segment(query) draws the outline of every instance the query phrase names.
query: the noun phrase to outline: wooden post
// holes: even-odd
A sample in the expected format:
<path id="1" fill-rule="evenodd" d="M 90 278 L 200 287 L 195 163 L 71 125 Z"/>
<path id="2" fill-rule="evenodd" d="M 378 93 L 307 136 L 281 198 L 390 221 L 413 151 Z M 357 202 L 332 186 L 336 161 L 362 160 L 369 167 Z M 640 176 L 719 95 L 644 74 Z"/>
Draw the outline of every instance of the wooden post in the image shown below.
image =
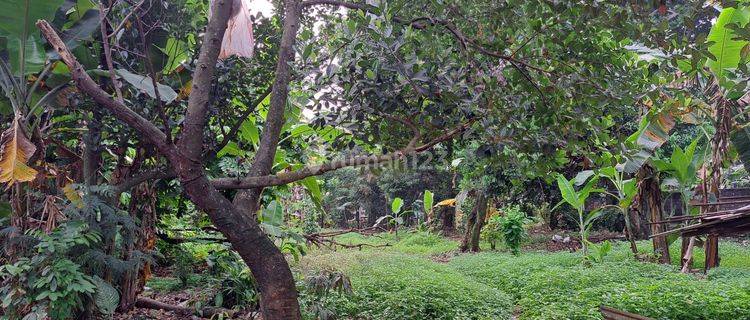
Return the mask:
<path id="1" fill-rule="evenodd" d="M 718 234 L 709 234 L 706 241 L 705 246 L 705 257 L 706 255 L 705 264 L 705 270 L 707 273 L 709 269 L 714 268 L 719 266 L 720 259 L 719 254 L 719 247 L 718 249 L 719 238 Z"/>

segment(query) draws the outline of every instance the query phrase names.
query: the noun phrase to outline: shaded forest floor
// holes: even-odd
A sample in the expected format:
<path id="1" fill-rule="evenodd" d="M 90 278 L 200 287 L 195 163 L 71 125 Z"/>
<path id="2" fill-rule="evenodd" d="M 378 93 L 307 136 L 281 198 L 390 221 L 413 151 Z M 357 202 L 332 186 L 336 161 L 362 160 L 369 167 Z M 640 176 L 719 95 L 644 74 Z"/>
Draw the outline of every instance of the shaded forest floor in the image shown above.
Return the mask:
<path id="1" fill-rule="evenodd" d="M 300 284 L 302 305 L 307 319 L 325 318 L 335 314 L 338 319 L 599 319 L 598 306 L 602 304 L 659 319 L 750 319 L 750 243 L 746 241 L 721 241 L 721 267 L 706 274 L 681 275 L 677 267 L 680 244 L 679 240 L 671 246 L 672 266 L 635 261 L 624 242 L 616 241 L 613 250 L 601 262 L 586 267 L 582 262 L 580 252 L 571 252 L 576 246 L 575 242 L 561 244 L 550 240 L 552 233 L 532 232 L 520 256 L 513 256 L 501 247 L 491 252 L 488 244 L 482 243 L 483 254 L 457 254 L 458 241 L 425 232 L 400 231 L 398 235 L 389 233 L 367 236 L 349 234 L 337 237 L 338 242 L 352 244 L 390 245 L 386 247 L 355 249 L 313 249 L 300 259 L 291 263 Z M 217 288 L 201 273 L 189 274 L 184 285 L 172 274 L 168 272 L 149 281 L 146 295 L 165 302 L 190 306 L 207 302 Z M 351 280 L 352 292 L 346 292 L 333 289 L 320 293 L 308 292 L 306 282 L 339 273 Z M 166 312 L 138 309 L 126 319 L 185 319 Z M 703 263 L 703 251 L 699 248 L 695 254 L 694 267 L 699 268 Z M 642 253 L 652 252 L 650 242 L 643 241 L 638 244 Z M 255 316 L 253 312 L 246 311 L 236 314 L 236 318 L 249 319 Z M 599 238 L 618 238 L 617 234 L 596 234 Z"/>

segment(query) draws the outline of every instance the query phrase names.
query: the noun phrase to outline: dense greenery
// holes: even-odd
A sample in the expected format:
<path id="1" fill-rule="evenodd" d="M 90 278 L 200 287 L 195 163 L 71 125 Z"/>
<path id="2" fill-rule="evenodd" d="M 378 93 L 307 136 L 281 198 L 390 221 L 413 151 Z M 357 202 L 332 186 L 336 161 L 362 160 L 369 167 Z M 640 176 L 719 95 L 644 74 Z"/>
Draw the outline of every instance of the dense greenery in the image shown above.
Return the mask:
<path id="1" fill-rule="evenodd" d="M 623 243 L 616 245 L 613 252 L 601 262 L 588 267 L 583 266 L 578 255 L 571 253 L 525 253 L 518 258 L 506 253 L 491 252 L 453 257 L 446 261 L 439 259 L 441 251 L 452 247 L 444 241 L 423 233 L 413 233 L 396 242 L 392 248 L 351 252 L 316 252 L 302 259 L 300 267 L 304 273 L 313 273 L 319 270 L 341 270 L 351 277 L 354 293 L 338 295 L 326 301 L 327 307 L 344 315 L 376 319 L 385 314 L 412 319 L 433 318 L 435 309 L 452 316 L 474 309 L 469 318 L 482 318 L 482 315 L 512 312 L 520 319 L 570 319 L 599 318 L 598 307 L 603 304 L 658 319 L 735 319 L 737 315 L 750 314 L 750 266 L 749 262 L 750 248 L 734 243 L 723 243 L 721 247 L 723 254 L 722 267 L 710 272 L 706 278 L 676 273 L 675 267 L 633 261 L 628 254 L 628 246 Z M 341 240 L 353 242 L 382 243 L 389 240 L 348 236 Z M 465 291 L 468 286 L 474 292 L 483 292 L 485 299 L 466 301 L 474 295 L 467 295 Z M 492 311 L 476 311 L 490 301 L 495 301 Z M 451 283 L 452 290 L 446 292 L 434 281 Z M 470 302 L 455 305 L 443 301 Z M 363 303 L 363 298 L 374 299 Z M 429 243 L 430 250 L 423 248 Z M 494 297 L 503 297 L 496 301 Z"/>
<path id="2" fill-rule="evenodd" d="M 746 210 L 705 203 L 746 197 L 727 198 L 727 187 L 747 186 L 750 167 L 750 49 L 750 1 L 486 0 L 175 0 L 0 0 L 0 254 L 0 316 L 4 320 L 139 317 L 136 306 L 167 310 L 181 317 L 261 317 L 266 320 L 311 318 L 498 319 L 596 318 L 601 304 L 657 318 L 702 319 L 750 316 L 746 244 L 741 244 L 747 224 L 734 225 L 733 238 L 718 250 L 718 222 L 709 236 L 674 229 L 718 218 L 695 216 L 716 210 L 742 220 Z M 165 297 L 182 293 L 189 297 L 177 304 Z"/>

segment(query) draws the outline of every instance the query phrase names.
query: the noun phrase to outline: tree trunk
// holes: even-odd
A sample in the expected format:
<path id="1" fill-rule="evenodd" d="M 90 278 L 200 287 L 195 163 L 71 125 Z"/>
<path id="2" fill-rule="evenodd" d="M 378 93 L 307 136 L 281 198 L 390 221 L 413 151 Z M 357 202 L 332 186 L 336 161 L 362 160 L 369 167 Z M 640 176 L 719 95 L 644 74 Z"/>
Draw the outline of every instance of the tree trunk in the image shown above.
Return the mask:
<path id="1" fill-rule="evenodd" d="M 445 235 L 449 234 L 455 231 L 455 207 L 446 206 L 438 209 L 441 210 L 441 229 Z"/>
<path id="2" fill-rule="evenodd" d="M 626 231 L 626 237 L 628 240 L 630 245 L 631 251 L 634 255 L 638 255 L 638 251 L 637 246 L 635 242 L 635 236 L 634 236 L 631 217 L 629 208 L 628 210 L 627 208 L 621 210 L 624 216 Z"/>
<path id="3" fill-rule="evenodd" d="M 225 214 L 215 218 L 222 223 L 228 228 L 238 228 L 243 231 L 229 237 L 232 243 L 248 265 L 258 285 L 261 296 L 260 305 L 264 320 L 292 320 L 301 318 L 295 281 L 285 257 L 274 243 L 259 227 L 254 214 L 261 208 L 260 198 L 264 188 L 256 188 L 239 191 L 230 207 L 236 208 L 233 212 L 239 216 L 237 222 L 223 221 Z M 287 102 L 291 71 L 290 65 L 294 60 L 294 46 L 298 29 L 301 8 L 299 0 L 285 0 L 283 29 L 271 97 L 270 106 L 266 117 L 266 121 L 250 172 L 250 176 L 265 176 L 271 172 L 282 127 L 284 123 L 284 112 Z M 198 192 L 202 189 L 214 189 L 204 175 L 201 183 L 206 185 L 194 191 Z M 225 230 L 231 235 L 235 230 Z"/>
<path id="4" fill-rule="evenodd" d="M 715 116 L 718 125 L 714 136 L 711 142 L 712 146 L 712 152 L 711 171 L 709 179 L 709 192 L 705 193 L 705 197 L 704 201 L 709 202 L 708 194 L 710 193 L 717 202 L 720 198 L 720 191 L 722 176 L 721 172 L 727 151 L 732 120 L 731 117 L 731 111 L 729 102 L 720 98 L 718 103 L 715 107 Z M 705 270 L 719 266 L 719 237 L 715 234 L 709 234 L 705 245 Z M 719 206 L 709 209 L 719 210 Z"/>
<path id="5" fill-rule="evenodd" d="M 471 236 L 471 252 L 479 252 L 480 250 L 479 244 L 480 240 L 481 230 L 484 225 L 487 212 L 488 200 L 485 194 L 483 193 L 478 196 L 477 202 L 477 206 L 476 219 L 473 228 Z"/>
<path id="6" fill-rule="evenodd" d="M 136 232 L 138 235 L 131 246 L 126 250 L 124 258 L 126 260 L 132 259 L 132 251 L 137 250 L 144 253 L 152 251 L 155 247 L 156 237 L 155 222 L 156 224 L 156 194 L 151 184 L 142 184 L 133 189 L 129 211 L 132 217 L 140 221 L 140 225 Z M 120 283 L 121 298 L 118 310 L 122 312 L 130 310 L 135 304 L 139 294 L 143 291 L 145 285 L 151 275 L 151 265 L 147 260 L 143 265 L 136 269 L 125 272 Z"/>
<path id="7" fill-rule="evenodd" d="M 466 228 L 462 240 L 460 247 L 460 252 L 464 252 L 468 251 L 471 243 L 471 234 L 473 230 L 476 219 L 477 211 L 476 205 L 472 210 L 467 218 Z"/>
<path id="8" fill-rule="evenodd" d="M 663 224 L 652 224 L 663 220 L 664 216 L 662 206 L 660 183 L 655 171 L 651 165 L 647 164 L 640 169 L 636 175 L 638 182 L 638 192 L 635 198 L 633 208 L 642 215 L 647 216 L 651 223 L 650 228 L 651 234 L 657 234 L 666 231 L 666 226 Z M 669 244 L 665 235 L 661 235 L 653 238 L 653 248 L 655 255 L 659 257 L 659 262 L 665 264 L 670 264 L 671 262 L 669 251 Z"/>
<path id="9" fill-rule="evenodd" d="M 718 234 L 709 234 L 706 241 L 704 245 L 705 247 L 705 270 L 708 271 L 709 269 L 719 267 L 720 262 L 718 242 L 719 242 L 719 238 Z"/>
<path id="10" fill-rule="evenodd" d="M 460 247 L 461 253 L 470 250 L 474 252 L 479 252 L 479 238 L 486 214 L 487 204 L 487 199 L 484 193 L 482 193 L 476 196 L 476 201 L 470 214 L 467 219 L 467 223 L 463 238 Z"/>

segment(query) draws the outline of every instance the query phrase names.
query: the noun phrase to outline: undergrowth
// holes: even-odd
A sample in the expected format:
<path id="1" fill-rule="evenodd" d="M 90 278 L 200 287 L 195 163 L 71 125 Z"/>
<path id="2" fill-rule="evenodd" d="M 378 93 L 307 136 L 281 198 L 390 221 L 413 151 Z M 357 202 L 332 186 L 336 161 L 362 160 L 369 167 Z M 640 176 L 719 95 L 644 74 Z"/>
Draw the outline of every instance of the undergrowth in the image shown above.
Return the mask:
<path id="1" fill-rule="evenodd" d="M 624 243 L 618 243 L 604 261 L 587 267 L 582 264 L 580 253 L 560 252 L 523 252 L 517 257 L 505 252 L 491 252 L 456 255 L 446 262 L 433 261 L 434 256 L 456 250 L 456 242 L 439 236 L 420 232 L 368 237 L 352 234 L 339 237 L 337 241 L 349 243 L 392 244 L 383 248 L 365 248 L 361 251 L 341 250 L 314 250 L 295 267 L 300 275 L 325 270 L 339 270 L 351 278 L 353 293 L 328 296 L 323 304 L 341 319 L 510 319 L 513 312 L 517 319 L 602 319 L 597 307 L 605 305 L 659 319 L 750 319 L 750 247 L 726 240 L 721 243 L 722 267 L 701 276 L 680 274 L 677 267 L 635 261 Z M 702 265 L 702 250 L 696 250 L 695 266 Z M 643 252 L 650 250 L 650 242 L 643 241 L 638 244 Z M 671 247 L 673 255 L 679 255 L 679 241 Z M 314 298 L 303 294 L 303 302 Z"/>

